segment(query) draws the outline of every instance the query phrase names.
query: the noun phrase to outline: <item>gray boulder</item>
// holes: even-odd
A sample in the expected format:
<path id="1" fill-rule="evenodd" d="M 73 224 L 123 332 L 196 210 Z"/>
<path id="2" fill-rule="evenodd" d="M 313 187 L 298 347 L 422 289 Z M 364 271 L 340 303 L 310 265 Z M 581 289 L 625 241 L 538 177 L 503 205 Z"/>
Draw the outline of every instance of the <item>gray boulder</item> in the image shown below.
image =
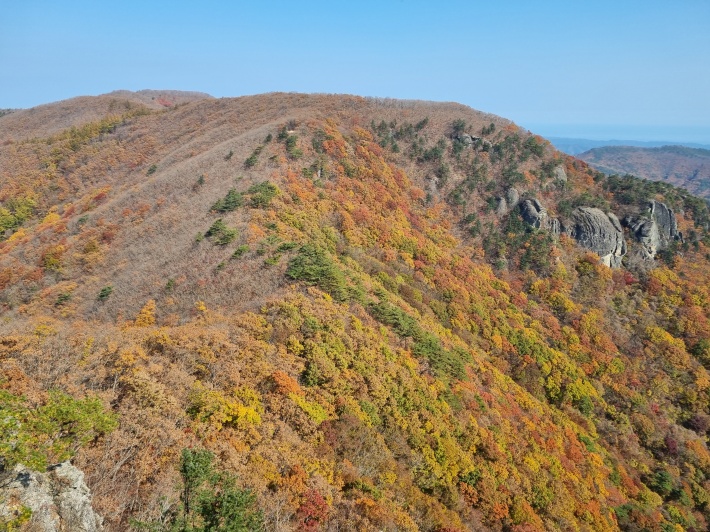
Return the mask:
<path id="1" fill-rule="evenodd" d="M 516 188 L 511 187 L 506 191 L 506 195 L 507 203 L 510 208 L 514 208 L 518 203 L 520 198 L 520 194 Z"/>
<path id="2" fill-rule="evenodd" d="M 33 512 L 30 521 L 25 525 L 27 530 L 35 532 L 98 532 L 103 530 L 102 518 L 94 512 L 91 503 L 91 493 L 84 481 L 84 473 L 68 462 L 49 467 L 47 473 L 40 473 L 19 465 L 0 476 L 0 519 L 11 519 L 23 506 L 28 508 Z"/>
<path id="3" fill-rule="evenodd" d="M 605 213 L 599 209 L 590 207 L 578 207 L 572 213 L 572 224 L 568 232 L 581 246 L 598 254 L 604 264 L 612 268 L 620 268 L 622 259 L 626 254 L 627 248 L 621 225 L 617 217 L 612 213 Z"/>
<path id="4" fill-rule="evenodd" d="M 564 167 L 562 166 L 558 166 L 554 168 L 553 173 L 553 178 L 558 181 L 567 182 L 568 178 Z"/>
<path id="5" fill-rule="evenodd" d="M 546 208 L 535 198 L 530 200 L 525 200 L 519 204 L 520 213 L 525 222 L 532 227 L 547 231 L 558 237 L 564 229 L 562 225 L 558 219 L 550 217 Z"/>
<path id="6" fill-rule="evenodd" d="M 536 198 L 531 200 L 524 200 L 520 205 L 520 210 L 523 220 L 531 226 L 535 228 L 542 229 L 546 227 L 548 216 L 548 212 Z"/>

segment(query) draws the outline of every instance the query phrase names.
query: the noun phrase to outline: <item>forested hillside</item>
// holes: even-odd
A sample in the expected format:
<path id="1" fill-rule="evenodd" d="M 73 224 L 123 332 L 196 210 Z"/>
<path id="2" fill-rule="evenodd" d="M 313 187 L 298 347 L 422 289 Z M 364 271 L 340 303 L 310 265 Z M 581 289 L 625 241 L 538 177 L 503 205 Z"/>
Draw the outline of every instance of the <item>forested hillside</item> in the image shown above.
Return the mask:
<path id="1" fill-rule="evenodd" d="M 56 103 L 43 110 L 46 123 L 72 125 L 46 134 L 22 132 L 24 110 L 0 117 L 0 462 L 6 471 L 19 462 L 39 470 L 70 457 L 83 472 L 106 530 L 212 530 L 226 520 L 242 524 L 234 530 L 512 530 L 706 530 L 710 516 L 710 373 L 710 217 L 706 202 L 668 184 L 602 174 L 506 120 L 459 105 L 322 95 L 272 94 L 232 99 L 188 98 L 151 106 L 119 94 Z M 4 520 L 27 521 L 29 514 L 18 507 Z"/>

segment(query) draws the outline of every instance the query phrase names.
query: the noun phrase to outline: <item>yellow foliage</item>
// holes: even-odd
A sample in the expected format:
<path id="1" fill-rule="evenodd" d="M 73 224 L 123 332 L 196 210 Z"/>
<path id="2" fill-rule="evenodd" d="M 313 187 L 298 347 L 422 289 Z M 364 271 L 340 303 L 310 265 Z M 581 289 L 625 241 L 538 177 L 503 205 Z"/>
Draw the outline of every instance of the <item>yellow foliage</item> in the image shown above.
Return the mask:
<path id="1" fill-rule="evenodd" d="M 46 224 L 49 225 L 53 224 L 61 220 L 61 217 L 57 212 L 53 211 L 47 214 L 44 218 L 41 223 L 42 225 Z"/>
<path id="2" fill-rule="evenodd" d="M 34 333 L 37 337 L 42 338 L 54 335 L 56 335 L 58 331 L 57 332 L 56 324 L 52 323 L 49 321 L 44 321 L 35 326 Z"/>
<path id="3" fill-rule="evenodd" d="M 320 404 L 306 400 L 304 397 L 294 393 L 290 393 L 289 398 L 307 414 L 311 420 L 313 420 L 317 425 L 328 419 L 328 414 L 324 408 Z"/>
<path id="4" fill-rule="evenodd" d="M 705 368 L 699 366 L 694 373 L 695 377 L 695 383 L 699 391 L 703 391 L 710 388 L 710 376 Z"/>
<path id="5" fill-rule="evenodd" d="M 200 381 L 196 381 L 190 394 L 188 412 L 194 419 L 219 429 L 226 427 L 241 429 L 247 428 L 252 425 L 258 425 L 262 422 L 260 413 L 263 409 L 258 394 L 252 389 L 248 387 L 242 387 L 234 390 L 231 396 L 220 390 L 206 388 Z"/>
<path id="6" fill-rule="evenodd" d="M 18 241 L 28 235 L 24 228 L 20 228 L 12 234 L 8 239 L 7 241 L 9 242 L 13 242 Z"/>
<path id="7" fill-rule="evenodd" d="M 155 324 L 155 315 L 156 305 L 155 301 L 151 299 L 144 306 L 139 313 L 135 320 L 135 325 L 139 327 L 145 327 L 150 326 Z"/>

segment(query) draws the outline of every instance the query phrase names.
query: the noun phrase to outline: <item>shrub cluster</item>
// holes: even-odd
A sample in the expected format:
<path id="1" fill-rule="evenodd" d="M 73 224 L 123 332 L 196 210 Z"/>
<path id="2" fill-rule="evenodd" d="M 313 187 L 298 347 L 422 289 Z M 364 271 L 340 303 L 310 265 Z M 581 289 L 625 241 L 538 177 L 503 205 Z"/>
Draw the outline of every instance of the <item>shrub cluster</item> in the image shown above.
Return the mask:
<path id="1" fill-rule="evenodd" d="M 211 239 L 214 244 L 224 246 L 229 244 L 236 239 L 238 233 L 237 229 L 231 228 L 228 227 L 221 218 L 215 221 L 205 234 L 205 236 Z"/>
<path id="2" fill-rule="evenodd" d="M 316 285 L 333 296 L 337 301 L 345 301 L 349 295 L 345 276 L 327 252 L 313 244 L 309 243 L 301 247 L 297 255 L 289 261 L 286 274 L 291 279 L 304 281 L 309 284 Z"/>
<path id="3" fill-rule="evenodd" d="M 217 212 L 224 213 L 233 211 L 244 204 L 243 195 L 233 188 L 230 189 L 225 197 L 219 200 L 212 206 L 211 210 Z"/>

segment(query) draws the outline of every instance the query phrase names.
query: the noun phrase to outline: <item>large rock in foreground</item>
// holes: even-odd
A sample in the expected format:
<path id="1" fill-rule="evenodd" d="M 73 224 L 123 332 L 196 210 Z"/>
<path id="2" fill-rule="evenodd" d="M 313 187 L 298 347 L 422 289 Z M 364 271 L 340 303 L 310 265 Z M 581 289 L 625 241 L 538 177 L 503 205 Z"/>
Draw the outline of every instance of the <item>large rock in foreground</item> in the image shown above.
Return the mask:
<path id="1" fill-rule="evenodd" d="M 624 239 L 622 227 L 617 217 L 612 213 L 605 213 L 598 208 L 586 207 L 578 207 L 572 213 L 572 224 L 568 231 L 571 236 L 583 247 L 596 253 L 600 256 L 603 263 L 612 268 L 619 268 L 623 257 L 627 251 L 626 243 Z"/>
<path id="2" fill-rule="evenodd" d="M 84 472 L 67 462 L 50 467 L 46 473 L 39 473 L 19 464 L 12 470 L 0 476 L 0 519 L 12 519 L 24 506 L 32 511 L 31 519 L 25 524 L 26 530 L 37 532 L 98 532 L 103 530 L 102 519 L 92 508 L 90 491 L 84 481 Z"/>

